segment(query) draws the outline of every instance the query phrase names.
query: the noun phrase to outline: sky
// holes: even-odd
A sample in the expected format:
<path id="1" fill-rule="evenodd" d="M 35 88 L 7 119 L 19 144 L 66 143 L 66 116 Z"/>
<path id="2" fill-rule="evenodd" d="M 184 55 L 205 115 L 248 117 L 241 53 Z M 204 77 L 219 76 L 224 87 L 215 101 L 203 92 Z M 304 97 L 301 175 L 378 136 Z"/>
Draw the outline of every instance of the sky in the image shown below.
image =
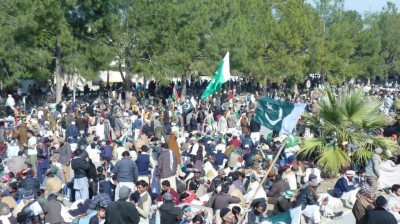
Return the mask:
<path id="1" fill-rule="evenodd" d="M 386 4 L 389 0 L 345 0 L 345 4 L 344 6 L 345 10 L 355 10 L 359 12 L 359 13 L 363 15 L 367 13 L 371 10 L 373 12 L 378 12 L 382 11 L 382 8 L 387 5 Z M 400 0 L 390 0 L 391 2 L 395 3 L 398 9 L 400 9 Z M 307 0 L 308 2 L 312 3 L 315 1 L 313 0 Z"/>

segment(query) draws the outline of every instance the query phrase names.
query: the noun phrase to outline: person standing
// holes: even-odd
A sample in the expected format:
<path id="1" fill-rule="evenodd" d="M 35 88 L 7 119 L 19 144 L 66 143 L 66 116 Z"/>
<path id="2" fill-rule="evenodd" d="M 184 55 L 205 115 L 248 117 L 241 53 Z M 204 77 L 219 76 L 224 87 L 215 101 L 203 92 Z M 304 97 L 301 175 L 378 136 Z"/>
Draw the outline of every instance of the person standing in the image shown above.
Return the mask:
<path id="1" fill-rule="evenodd" d="M 106 211 L 106 219 L 105 223 L 108 224 L 118 223 L 119 224 L 138 224 L 140 220 L 140 215 L 138 211 L 133 203 L 127 202 L 128 197 L 130 196 L 131 190 L 130 188 L 126 186 L 122 186 L 119 190 L 118 195 L 119 200 L 110 203 Z"/>
<path id="2" fill-rule="evenodd" d="M 173 152 L 172 150 L 168 149 L 168 148 L 167 144 L 163 143 L 161 148 L 162 152 L 159 156 L 158 159 L 158 168 L 156 176 L 157 180 L 161 182 L 165 181 L 163 180 L 168 180 L 170 183 L 172 188 L 176 190 L 176 180 L 175 178 L 177 170 L 177 161 L 176 156 Z"/>
<path id="3" fill-rule="evenodd" d="M 130 157 L 130 153 L 127 151 L 123 151 L 122 156 L 123 158 L 116 163 L 112 171 L 117 177 L 118 184 L 117 184 L 115 192 L 116 192 L 116 200 L 118 200 L 119 192 L 122 187 L 127 187 L 132 191 L 134 191 L 135 187 L 135 182 L 137 182 L 138 178 L 138 169 L 136 164 Z"/>
<path id="4" fill-rule="evenodd" d="M 140 222 L 141 224 L 145 224 L 149 223 L 149 216 L 152 202 L 151 197 L 148 192 L 148 184 L 147 182 L 143 180 L 139 180 L 136 184 L 137 190 L 140 195 L 140 199 L 138 200 L 137 205 L 136 207 L 140 215 Z"/>
<path id="5" fill-rule="evenodd" d="M 75 199 L 77 200 L 81 199 L 85 200 L 89 198 L 89 185 L 87 177 L 87 172 L 88 172 L 90 168 L 89 157 L 84 158 L 82 157 L 83 151 L 82 149 L 76 149 L 74 152 L 75 157 L 74 158 L 71 162 L 71 166 L 74 172 L 74 178 L 73 189 L 75 189 Z"/>
<path id="6" fill-rule="evenodd" d="M 72 152 L 70 144 L 67 141 L 66 143 L 64 138 L 59 138 L 58 141 L 60 145 L 59 149 L 58 150 L 59 154 L 59 158 L 58 162 L 61 164 L 62 164 L 64 176 L 65 183 L 69 183 L 71 181 L 70 168 L 71 156 Z"/>
<path id="7" fill-rule="evenodd" d="M 45 138 L 43 144 L 41 144 L 37 151 L 38 151 L 37 160 L 37 177 L 41 185 L 43 185 L 44 177 L 46 173 L 48 168 L 50 168 L 50 151 L 51 141 L 49 138 Z"/>
<path id="8" fill-rule="evenodd" d="M 29 162 L 32 166 L 32 168 L 35 174 L 37 174 L 37 151 L 36 147 L 37 143 L 37 139 L 36 139 L 34 131 L 30 130 L 28 130 L 27 135 L 28 136 L 28 140 L 27 145 L 25 142 L 24 146 L 28 148 L 27 152 L 28 156 L 28 160 Z"/>
<path id="9" fill-rule="evenodd" d="M 380 176 L 380 166 L 381 160 L 380 155 L 382 152 L 382 148 L 376 148 L 374 151 L 374 153 L 368 162 L 368 163 L 365 169 L 366 171 L 366 183 L 370 185 L 372 189 L 372 193 L 375 195 L 378 189 L 378 180 Z"/>

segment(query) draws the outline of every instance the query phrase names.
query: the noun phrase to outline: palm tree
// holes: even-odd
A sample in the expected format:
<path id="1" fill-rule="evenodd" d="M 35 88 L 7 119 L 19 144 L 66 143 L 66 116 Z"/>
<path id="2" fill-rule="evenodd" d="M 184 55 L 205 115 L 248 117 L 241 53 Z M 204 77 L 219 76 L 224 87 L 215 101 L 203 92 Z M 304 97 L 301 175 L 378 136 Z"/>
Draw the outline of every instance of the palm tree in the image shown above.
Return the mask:
<path id="1" fill-rule="evenodd" d="M 318 130 L 319 133 L 317 137 L 305 139 L 299 152 L 299 157 L 315 158 L 324 171 L 332 174 L 338 173 L 341 168 L 345 168 L 350 166 L 351 162 L 364 166 L 368 161 L 371 156 L 374 149 L 380 146 L 384 151 L 384 156 L 388 154 L 388 150 L 393 151 L 398 149 L 397 143 L 390 139 L 379 136 L 380 129 L 393 123 L 393 119 L 384 115 L 380 110 L 382 103 L 378 98 L 365 95 L 362 89 L 347 89 L 341 90 L 336 97 L 331 89 L 327 86 L 326 94 L 317 105 L 314 115 L 306 114 L 305 119 L 308 127 L 313 130 Z"/>

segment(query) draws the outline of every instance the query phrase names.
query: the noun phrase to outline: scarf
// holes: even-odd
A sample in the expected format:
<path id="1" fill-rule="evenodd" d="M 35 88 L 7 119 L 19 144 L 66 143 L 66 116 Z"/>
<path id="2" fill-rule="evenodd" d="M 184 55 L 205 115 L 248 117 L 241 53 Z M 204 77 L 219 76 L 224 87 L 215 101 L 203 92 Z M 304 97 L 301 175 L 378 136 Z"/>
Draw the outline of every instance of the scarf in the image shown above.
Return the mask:
<path id="1" fill-rule="evenodd" d="M 10 224 L 9 217 L 13 216 L 12 215 L 11 213 L 7 215 L 4 215 L 0 216 L 0 221 L 4 224 Z"/>
<path id="2" fill-rule="evenodd" d="M 319 197 L 319 195 L 317 195 L 316 190 L 315 188 L 310 185 L 308 185 L 307 188 L 311 190 L 313 194 L 315 202 L 316 201 L 318 201 Z"/>
<path id="3" fill-rule="evenodd" d="M 172 172 L 173 169 L 173 153 L 170 149 L 169 151 L 170 159 L 170 168 Z"/>

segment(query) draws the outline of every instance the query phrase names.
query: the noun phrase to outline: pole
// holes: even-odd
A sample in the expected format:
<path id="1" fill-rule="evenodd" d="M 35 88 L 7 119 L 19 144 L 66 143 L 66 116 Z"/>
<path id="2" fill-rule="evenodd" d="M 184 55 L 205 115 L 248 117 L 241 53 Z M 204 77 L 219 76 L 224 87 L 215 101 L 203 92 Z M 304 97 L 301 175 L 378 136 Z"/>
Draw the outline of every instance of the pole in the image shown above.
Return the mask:
<path id="1" fill-rule="evenodd" d="M 244 215 L 239 218 L 238 224 L 241 224 L 244 220 L 247 213 L 249 209 L 249 207 L 252 203 L 253 202 L 258 191 L 259 191 L 263 184 L 266 180 L 268 176 L 268 175 L 272 168 L 275 164 L 279 157 L 286 143 L 286 139 L 285 139 L 282 144 L 273 161 L 271 165 L 268 169 L 266 174 L 263 178 L 253 195 L 251 199 L 249 204 L 247 205 L 246 206 L 244 210 Z"/>

